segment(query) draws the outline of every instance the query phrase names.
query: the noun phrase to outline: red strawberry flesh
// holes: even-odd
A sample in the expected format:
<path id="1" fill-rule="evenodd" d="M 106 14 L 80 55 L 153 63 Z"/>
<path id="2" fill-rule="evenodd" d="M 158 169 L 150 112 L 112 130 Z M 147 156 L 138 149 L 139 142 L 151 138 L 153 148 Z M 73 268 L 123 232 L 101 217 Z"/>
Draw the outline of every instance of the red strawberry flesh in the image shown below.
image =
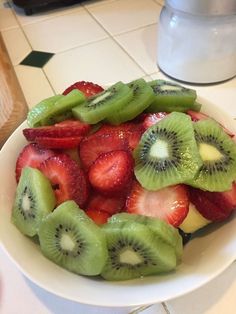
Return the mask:
<path id="1" fill-rule="evenodd" d="M 103 91 L 104 90 L 100 85 L 90 82 L 82 81 L 78 81 L 80 82 L 76 82 L 67 88 L 63 93 L 63 95 L 67 95 L 69 93 L 74 89 L 77 89 L 84 93 L 84 94 L 87 98 L 95 95 Z"/>
<path id="2" fill-rule="evenodd" d="M 64 137 L 60 138 L 46 137 L 37 137 L 36 136 L 35 141 L 40 147 L 54 149 L 69 149 L 78 147 L 83 138 L 82 136 L 75 136 L 73 137 Z"/>
<path id="3" fill-rule="evenodd" d="M 143 122 L 143 126 L 145 130 L 147 129 L 161 120 L 169 113 L 163 112 L 159 112 L 157 113 L 153 113 L 147 114 Z"/>
<path id="4" fill-rule="evenodd" d="M 115 214 L 119 212 L 121 212 L 124 207 L 126 198 L 125 196 L 115 197 L 106 197 L 102 195 L 94 193 L 93 193 L 90 198 L 88 202 L 87 208 L 90 209 L 92 209 L 98 211 L 102 211 L 106 212 L 110 214 Z"/>
<path id="5" fill-rule="evenodd" d="M 86 210 L 86 213 L 96 224 L 101 225 L 106 223 L 108 219 L 108 218 L 112 215 L 107 212 L 100 210 L 99 210 L 90 209 Z"/>

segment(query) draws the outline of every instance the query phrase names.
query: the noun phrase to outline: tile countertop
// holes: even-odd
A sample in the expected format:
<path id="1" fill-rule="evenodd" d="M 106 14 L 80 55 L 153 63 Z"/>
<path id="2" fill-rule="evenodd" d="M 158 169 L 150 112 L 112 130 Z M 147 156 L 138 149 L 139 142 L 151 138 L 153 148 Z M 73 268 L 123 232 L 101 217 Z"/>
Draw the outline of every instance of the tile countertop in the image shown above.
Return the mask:
<path id="1" fill-rule="evenodd" d="M 29 107 L 30 108 L 42 99 L 61 92 L 68 86 L 76 81 L 87 80 L 103 85 L 111 84 L 119 80 L 128 81 L 141 77 L 148 79 L 165 78 L 158 68 L 156 62 L 157 34 L 158 17 L 163 4 L 163 0 L 128 0 L 84 1 L 83 3 L 60 9 L 53 10 L 30 16 L 25 16 L 22 10 L 12 5 L 11 1 L 0 0 L 0 30 L 16 73 Z M 54 313 L 85 313 L 124 314 L 131 309 L 106 309 L 91 307 L 64 300 L 40 289 L 23 276 L 0 249 L 0 312 L 4 314 L 22 313 L 26 314 L 37 313 L 43 314 Z M 222 274 L 210 283 L 194 292 L 166 303 L 156 305 L 147 309 L 142 313 L 151 314 L 157 313 L 186 314 L 220 314 L 235 314 L 236 302 L 235 296 L 236 288 L 236 262 Z M 222 84 L 207 86 L 194 86 L 198 94 L 223 107 L 232 117 L 236 117 L 236 108 L 234 101 L 236 94 L 236 78 Z M 41 55 L 36 54 L 41 51 Z"/>

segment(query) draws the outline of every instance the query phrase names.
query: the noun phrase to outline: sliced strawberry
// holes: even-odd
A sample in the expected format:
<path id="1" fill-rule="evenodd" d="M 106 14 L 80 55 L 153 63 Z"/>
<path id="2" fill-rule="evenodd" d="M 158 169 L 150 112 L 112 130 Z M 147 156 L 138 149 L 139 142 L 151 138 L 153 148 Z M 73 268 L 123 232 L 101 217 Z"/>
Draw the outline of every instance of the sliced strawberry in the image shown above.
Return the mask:
<path id="1" fill-rule="evenodd" d="M 83 138 L 82 136 L 75 136 L 73 137 L 64 137 L 60 138 L 46 137 L 39 137 L 35 138 L 35 142 L 41 147 L 45 148 L 58 149 L 67 149 L 74 148 L 78 147 Z"/>
<path id="2" fill-rule="evenodd" d="M 66 95 L 74 89 L 77 89 L 84 93 L 84 94 L 87 98 L 91 96 L 95 95 L 103 91 L 104 90 L 100 85 L 90 82 L 82 81 L 78 81 L 80 82 L 77 82 L 68 87 L 63 93 L 63 95 Z"/>
<path id="3" fill-rule="evenodd" d="M 89 209 L 85 211 L 87 212 L 86 213 L 96 224 L 101 225 L 106 223 L 108 219 L 108 218 L 112 215 L 107 212 L 99 210 Z"/>
<path id="4" fill-rule="evenodd" d="M 187 187 L 183 185 L 178 185 L 172 186 L 155 191 L 149 191 L 145 189 L 135 180 L 130 194 L 127 199 L 126 208 L 127 208 L 127 212 L 137 214 L 154 217 L 158 217 L 158 218 L 166 221 L 173 226 L 178 227 L 182 222 L 187 215 L 189 208 L 189 201 Z"/>
<path id="5" fill-rule="evenodd" d="M 83 139 L 80 144 L 79 151 L 80 158 L 82 163 L 86 170 L 87 169 L 88 169 L 99 156 L 103 153 L 116 150 L 128 150 L 128 145 L 127 140 L 121 137 L 120 138 L 118 134 L 97 134 L 95 133 Z"/>
<path id="6" fill-rule="evenodd" d="M 15 175 L 16 173 L 16 180 L 18 183 L 21 173 L 22 169 L 27 166 L 29 166 L 35 168 L 39 168 L 39 165 L 45 160 L 50 157 L 55 155 L 55 151 L 48 149 L 44 149 L 40 147 L 36 144 L 32 143 L 25 146 L 20 153 L 17 159 L 16 164 Z"/>
<path id="7" fill-rule="evenodd" d="M 88 197 L 89 191 L 89 187 L 86 176 L 83 171 L 75 161 L 71 159 L 68 155 L 64 154 L 59 154 L 49 158 L 40 164 L 40 169 L 44 174 L 50 180 L 55 192 L 56 197 L 58 205 L 67 200 L 74 200 L 77 204 L 83 208 Z"/>
<path id="8" fill-rule="evenodd" d="M 143 122 L 143 126 L 145 130 L 147 129 L 161 120 L 169 113 L 163 112 L 156 112 L 158 113 L 154 113 L 146 114 L 146 116 Z"/>
<path id="9" fill-rule="evenodd" d="M 130 182 L 132 178 L 133 174 L 133 160 L 132 156 L 128 152 L 121 150 L 117 150 L 106 153 L 101 154 L 89 168 L 88 177 L 91 184 L 96 190 L 103 194 L 109 195 L 111 196 L 117 193 L 122 192 L 126 189 Z"/>
<path id="10" fill-rule="evenodd" d="M 187 113 L 191 118 L 192 121 L 197 122 L 197 121 L 202 120 L 208 119 L 211 118 L 207 115 L 200 112 L 197 112 L 189 110 L 188 109 Z M 220 124 L 226 134 L 227 134 L 231 137 L 233 137 L 236 135 L 222 125 Z"/>
<path id="11" fill-rule="evenodd" d="M 114 214 L 120 212 L 121 212 L 125 205 L 126 196 L 114 197 L 106 197 L 102 195 L 98 194 L 92 194 L 88 202 L 87 208 L 90 209 L 97 211 L 102 211 L 106 212 L 110 214 Z"/>
<path id="12" fill-rule="evenodd" d="M 221 192 L 213 192 L 203 191 L 199 189 L 191 188 L 189 190 L 190 201 L 194 204 L 198 211 L 207 219 L 213 221 L 223 221 L 227 219 L 231 214 L 236 207 L 236 183 L 233 183 L 231 191 Z"/>
<path id="13" fill-rule="evenodd" d="M 65 120 L 65 121 L 58 123 L 53 126 L 46 126 L 34 128 L 27 128 L 23 130 L 23 133 L 25 137 L 28 141 L 33 141 L 37 138 L 40 137 L 50 137 L 54 138 L 69 137 L 81 136 L 87 134 L 89 131 L 91 127 L 89 124 L 82 122 L 78 120 Z"/>

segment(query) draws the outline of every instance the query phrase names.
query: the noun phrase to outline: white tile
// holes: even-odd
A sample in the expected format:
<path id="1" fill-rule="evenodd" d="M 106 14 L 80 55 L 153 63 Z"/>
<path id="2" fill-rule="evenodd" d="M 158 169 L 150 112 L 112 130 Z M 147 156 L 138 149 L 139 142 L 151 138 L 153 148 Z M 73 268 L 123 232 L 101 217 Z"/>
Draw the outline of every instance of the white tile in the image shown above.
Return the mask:
<path id="1" fill-rule="evenodd" d="M 44 69 L 49 80 L 57 93 L 61 93 L 66 87 L 77 81 L 83 80 L 95 82 L 102 85 L 108 85 L 116 82 L 120 80 L 128 82 L 136 78 L 144 76 L 145 74 L 129 57 L 112 39 L 108 39 L 94 43 L 81 47 L 62 53 L 56 55 L 45 65 Z"/>
<path id="2" fill-rule="evenodd" d="M 42 69 L 28 66 L 18 65 L 15 68 L 15 70 L 17 77 L 22 89 L 26 99 L 29 108 L 33 108 L 32 107 L 43 99 L 46 98 L 53 96 L 55 94 L 48 81 Z"/>
<path id="3" fill-rule="evenodd" d="M 51 19 L 43 21 L 38 23 L 30 24 L 23 26 L 26 35 L 34 50 L 46 51 L 55 53 L 63 51 L 82 45 L 108 37 L 108 35 L 88 13 L 85 9 L 81 8 L 77 10 L 72 13 L 60 16 L 55 17 Z"/>
<path id="4" fill-rule="evenodd" d="M 15 28 L 17 29 L 6 30 L 8 31 L 2 31 L 2 36 L 10 58 L 13 65 L 17 65 L 18 64 L 31 52 L 31 48 L 27 40 L 26 39 L 24 34 L 20 28 Z"/>
<path id="5" fill-rule="evenodd" d="M 16 19 L 11 9 L 12 8 L 0 8 L 0 31 L 1 31 L 18 27 L 18 24 Z"/>
<path id="6" fill-rule="evenodd" d="M 116 1 L 120 1 L 118 0 L 99 0 L 101 1 L 97 0 L 86 0 L 88 1 L 84 1 L 80 4 L 83 6 L 87 8 L 89 8 L 102 5 L 112 2 Z"/>
<path id="7" fill-rule="evenodd" d="M 144 70 L 148 74 L 152 73 L 158 70 L 157 65 L 157 24 L 155 24 L 130 32 L 114 37 L 122 46 L 135 60 Z"/>
<path id="8" fill-rule="evenodd" d="M 111 2 L 106 4 L 89 8 L 89 10 L 94 16 L 101 24 L 106 29 L 112 34 L 117 34 L 136 29 L 151 24 L 156 23 L 159 17 L 161 6 L 156 3 L 152 0 L 128 0 L 130 1 L 122 0 Z"/>

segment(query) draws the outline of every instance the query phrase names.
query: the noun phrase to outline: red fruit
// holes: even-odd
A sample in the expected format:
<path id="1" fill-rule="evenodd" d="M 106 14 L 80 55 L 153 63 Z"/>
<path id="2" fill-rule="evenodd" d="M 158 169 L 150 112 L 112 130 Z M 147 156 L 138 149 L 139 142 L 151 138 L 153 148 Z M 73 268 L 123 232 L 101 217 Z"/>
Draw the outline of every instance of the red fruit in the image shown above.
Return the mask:
<path id="1" fill-rule="evenodd" d="M 77 82 L 68 87 L 63 93 L 63 95 L 66 95 L 74 89 L 77 89 L 84 93 L 84 94 L 87 98 L 91 96 L 95 95 L 103 91 L 104 89 L 100 86 L 91 82 L 82 81 L 78 81 L 80 82 Z"/>
<path id="2" fill-rule="evenodd" d="M 86 170 L 87 169 L 88 169 L 99 156 L 103 153 L 116 150 L 124 150 L 128 149 L 128 145 L 127 140 L 121 137 L 120 137 L 116 134 L 96 134 L 96 133 L 92 135 L 83 139 L 80 144 L 79 151 L 80 158 L 82 163 Z"/>
<path id="3" fill-rule="evenodd" d="M 27 166 L 35 168 L 39 168 L 39 166 L 43 161 L 52 156 L 55 155 L 55 152 L 51 150 L 47 149 L 40 148 L 37 144 L 33 143 L 26 145 L 20 153 L 16 162 L 16 167 L 15 172 L 16 176 L 16 180 L 18 183 L 21 173 L 22 169 Z"/>
<path id="4" fill-rule="evenodd" d="M 87 211 L 86 209 L 86 213 L 96 224 L 101 225 L 106 223 L 108 219 L 108 218 L 112 215 L 107 212 L 99 210 L 88 209 Z"/>
<path id="5" fill-rule="evenodd" d="M 121 212 L 124 207 L 126 198 L 121 196 L 119 197 L 109 197 L 109 198 L 102 195 L 97 194 L 93 194 L 90 198 L 89 202 L 88 203 L 87 208 L 93 210 L 98 211 L 102 211 L 106 212 L 110 214 L 114 214 L 120 212 Z"/>
<path id="6" fill-rule="evenodd" d="M 176 185 L 164 188 L 157 191 L 149 191 L 143 188 L 139 183 L 135 181 L 132 188 L 130 195 L 128 196 L 126 204 L 127 212 L 137 214 L 158 218 L 166 221 L 175 227 L 179 226 L 187 215 L 189 208 L 189 201 L 187 187 L 183 185 Z"/>
<path id="7" fill-rule="evenodd" d="M 89 170 L 88 177 L 91 184 L 95 189 L 103 194 L 109 195 L 111 196 L 117 193 L 122 192 L 126 189 L 130 182 L 132 178 L 133 172 L 133 159 L 129 152 L 118 150 L 117 151 L 113 151 L 100 155 L 91 166 Z"/>
<path id="8" fill-rule="evenodd" d="M 45 160 L 40 166 L 40 169 L 44 174 L 51 182 L 52 186 L 54 189 L 58 205 L 67 200 L 74 200 L 79 206 L 83 208 L 88 198 L 89 188 L 88 184 L 87 179 L 83 171 L 75 161 L 71 159 L 68 155 L 64 154 L 59 154 Z"/>
<path id="9" fill-rule="evenodd" d="M 233 183 L 231 191 L 221 192 L 213 192 L 203 191 L 199 189 L 191 188 L 189 190 L 190 201 L 194 204 L 198 211 L 207 219 L 211 221 L 223 221 L 227 219 L 231 214 L 236 207 L 236 183 Z"/>
<path id="10" fill-rule="evenodd" d="M 145 130 L 147 129 L 161 120 L 169 113 L 163 112 L 159 112 L 157 113 L 153 113 L 147 114 L 143 122 L 143 126 Z"/>
<path id="11" fill-rule="evenodd" d="M 46 137 L 46 138 L 50 137 L 54 138 L 69 137 L 81 136 L 87 134 L 91 127 L 89 124 L 82 122 L 78 120 L 66 120 L 64 121 L 56 124 L 52 126 L 46 126 L 34 128 L 27 128 L 23 130 L 23 133 L 25 137 L 28 141 L 35 141 L 36 138 L 41 137 Z"/>
<path id="12" fill-rule="evenodd" d="M 37 137 L 35 138 L 35 142 L 38 143 L 39 146 L 44 148 L 59 149 L 67 149 L 74 148 L 78 147 L 83 138 L 82 136 L 76 136 L 72 137 L 65 137 L 57 138 L 49 137 Z"/>

